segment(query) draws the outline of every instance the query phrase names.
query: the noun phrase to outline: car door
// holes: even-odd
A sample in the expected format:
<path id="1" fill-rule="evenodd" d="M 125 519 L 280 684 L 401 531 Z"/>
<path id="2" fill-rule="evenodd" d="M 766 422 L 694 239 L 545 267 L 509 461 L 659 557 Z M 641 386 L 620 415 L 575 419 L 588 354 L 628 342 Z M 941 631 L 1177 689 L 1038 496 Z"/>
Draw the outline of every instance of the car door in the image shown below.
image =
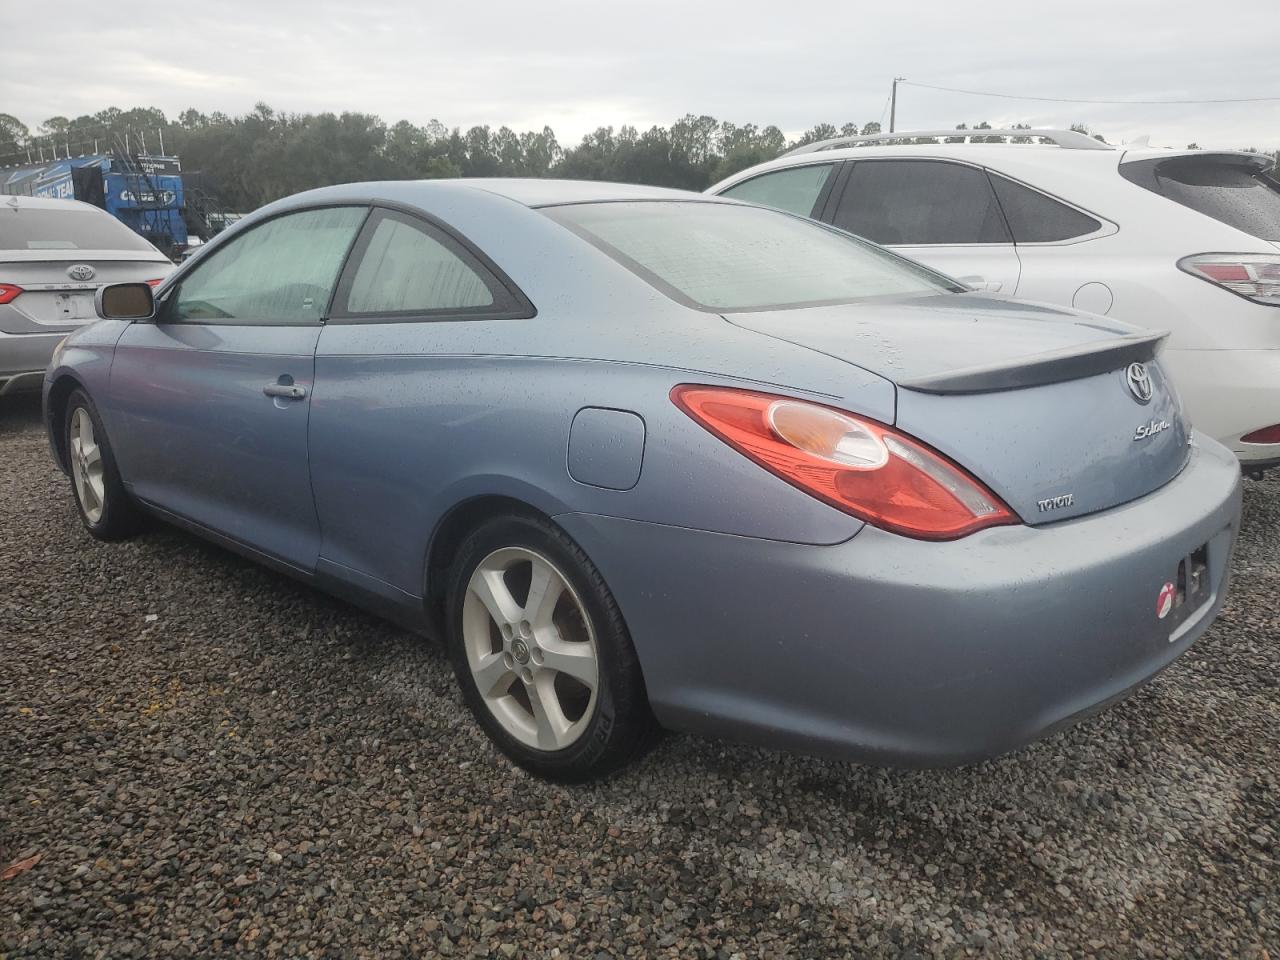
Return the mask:
<path id="1" fill-rule="evenodd" d="M 194 263 L 162 300 L 156 321 L 132 324 L 118 342 L 111 372 L 111 393 L 121 426 L 112 432 L 124 477 L 138 497 L 296 568 L 313 569 L 320 538 L 309 477 L 308 420 L 317 339 L 344 261 L 369 210 L 361 206 L 336 206 L 288 212 L 250 227 Z"/>
<path id="2" fill-rule="evenodd" d="M 885 246 L 982 290 L 1012 295 L 1019 284 L 1020 263 L 1012 237 L 987 174 L 982 168 L 951 161 L 928 159 L 860 159 L 851 164 L 837 199 L 829 206 L 826 218 L 834 225 Z"/>
<path id="3" fill-rule="evenodd" d="M 1117 258 L 1114 248 L 1089 242 L 1114 232 L 1116 227 L 1029 186 L 987 170 L 1015 243 L 1021 270 L 1017 291 L 1020 298 L 1058 303 L 1105 315 L 1112 310 L 1114 296 L 1108 282 L 1119 264 L 1131 265 L 1123 257 Z"/>
<path id="4" fill-rule="evenodd" d="M 507 369 L 517 381 L 519 366 L 496 357 L 477 357 L 496 325 L 534 316 L 533 306 L 485 255 L 441 223 L 399 210 L 376 207 L 357 242 L 335 296 L 331 318 L 321 334 L 316 357 L 316 391 L 311 416 L 312 480 L 323 537 L 318 572 L 395 603 L 406 602 L 421 610 L 424 551 L 442 510 L 451 505 L 444 496 L 452 458 L 473 440 L 475 424 L 503 413 L 487 403 L 474 381 Z"/>

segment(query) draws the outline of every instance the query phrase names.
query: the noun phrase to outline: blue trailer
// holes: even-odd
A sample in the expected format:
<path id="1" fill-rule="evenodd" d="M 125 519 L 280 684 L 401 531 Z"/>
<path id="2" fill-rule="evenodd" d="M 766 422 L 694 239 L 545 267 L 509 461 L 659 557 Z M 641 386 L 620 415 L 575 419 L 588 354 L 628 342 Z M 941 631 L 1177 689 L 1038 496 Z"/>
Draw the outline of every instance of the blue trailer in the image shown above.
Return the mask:
<path id="1" fill-rule="evenodd" d="M 173 254 L 186 246 L 189 238 L 184 213 L 185 201 L 179 159 L 174 157 L 128 156 L 116 154 L 100 154 L 59 159 L 45 163 L 0 169 L 0 195 L 20 195 L 58 199 L 78 199 L 104 209 L 165 252 Z"/>

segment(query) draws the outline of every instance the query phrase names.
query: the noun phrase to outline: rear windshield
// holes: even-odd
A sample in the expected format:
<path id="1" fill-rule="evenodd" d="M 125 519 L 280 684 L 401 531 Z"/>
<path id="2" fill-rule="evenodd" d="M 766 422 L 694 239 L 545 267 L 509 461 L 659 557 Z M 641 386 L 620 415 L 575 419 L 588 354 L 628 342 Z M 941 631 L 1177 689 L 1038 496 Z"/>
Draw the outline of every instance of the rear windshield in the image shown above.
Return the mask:
<path id="1" fill-rule="evenodd" d="M 1154 166 L 1151 181 L 1141 184 L 1176 202 L 1264 240 L 1280 241 L 1280 183 L 1252 165 L 1191 157 L 1162 161 Z"/>
<path id="2" fill-rule="evenodd" d="M 800 307 L 849 302 L 873 297 L 922 295 L 962 289 L 951 280 L 864 241 L 789 214 L 747 205 L 691 201 L 632 201 L 563 205 L 542 211 L 589 241 L 670 297 L 702 311 L 729 312 Z"/>
<path id="3" fill-rule="evenodd" d="M 108 214 L 99 210 L 73 207 L 65 210 L 43 207 L 13 207 L 0 202 L 0 250 L 118 250 L 155 252 L 155 247 Z"/>

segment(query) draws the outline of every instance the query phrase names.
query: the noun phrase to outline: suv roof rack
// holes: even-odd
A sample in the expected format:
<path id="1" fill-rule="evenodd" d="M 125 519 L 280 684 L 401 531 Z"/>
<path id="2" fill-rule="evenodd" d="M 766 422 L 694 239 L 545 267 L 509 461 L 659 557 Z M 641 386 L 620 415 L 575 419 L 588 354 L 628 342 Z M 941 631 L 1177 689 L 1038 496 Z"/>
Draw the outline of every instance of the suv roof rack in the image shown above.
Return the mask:
<path id="1" fill-rule="evenodd" d="M 1065 149 L 1090 150 L 1110 150 L 1114 148 L 1087 135 L 1069 130 L 1043 129 L 1006 129 L 997 129 L 910 131 L 854 136 L 843 136 L 806 144 L 786 152 L 781 156 L 787 156 L 868 144 L 915 140 L 921 138 L 931 139 L 950 138 L 954 142 L 972 142 L 980 137 L 982 141 L 998 138 L 999 142 L 1012 142 L 1014 138 L 1030 139 L 1049 142 Z"/>

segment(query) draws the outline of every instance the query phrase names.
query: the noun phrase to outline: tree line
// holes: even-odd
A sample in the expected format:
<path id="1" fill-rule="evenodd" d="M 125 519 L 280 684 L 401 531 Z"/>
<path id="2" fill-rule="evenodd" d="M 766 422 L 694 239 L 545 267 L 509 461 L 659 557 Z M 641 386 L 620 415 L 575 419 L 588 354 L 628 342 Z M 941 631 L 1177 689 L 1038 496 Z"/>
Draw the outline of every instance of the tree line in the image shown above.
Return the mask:
<path id="1" fill-rule="evenodd" d="M 619 181 L 700 190 L 739 170 L 773 158 L 793 147 L 828 138 L 881 132 L 880 122 L 818 124 L 791 140 L 776 126 L 740 125 L 690 113 L 671 124 L 642 131 L 631 125 L 599 127 L 573 146 L 563 147 L 550 127 L 519 133 L 506 126 L 449 127 L 435 119 L 421 126 L 402 120 L 390 126 L 376 115 L 358 112 L 305 114 L 278 112 L 262 102 L 243 116 L 185 110 L 172 122 L 158 108 L 110 109 L 76 118 L 52 117 L 32 131 L 10 114 L 0 114 L 0 167 L 70 155 L 117 151 L 179 155 L 185 171 L 202 172 L 228 209 L 244 211 L 307 188 L 360 180 L 497 176 L 557 177 Z M 990 129 L 990 123 L 957 124 L 957 130 Z M 1071 129 L 1090 132 L 1079 123 Z"/>

